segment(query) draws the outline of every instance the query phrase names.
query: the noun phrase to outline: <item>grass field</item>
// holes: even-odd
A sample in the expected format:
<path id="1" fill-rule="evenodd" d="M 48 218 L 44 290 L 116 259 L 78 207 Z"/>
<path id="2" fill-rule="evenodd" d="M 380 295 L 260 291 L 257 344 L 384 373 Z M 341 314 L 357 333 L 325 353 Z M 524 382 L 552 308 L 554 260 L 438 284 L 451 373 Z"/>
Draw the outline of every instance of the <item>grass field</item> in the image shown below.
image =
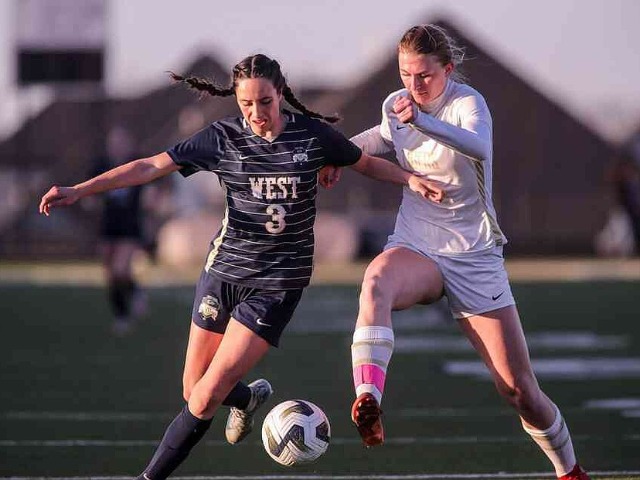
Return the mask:
<path id="1" fill-rule="evenodd" d="M 219 479 L 433 479 L 552 478 L 550 465 L 522 430 L 516 417 L 502 402 L 455 325 L 437 307 L 419 308 L 396 315 L 396 352 L 392 360 L 384 403 L 388 442 L 383 448 L 364 450 L 349 419 L 352 390 L 349 347 L 357 300 L 356 286 L 319 286 L 309 288 L 279 350 L 273 350 L 249 379 L 266 376 L 277 390 L 268 407 L 289 398 L 305 398 L 323 407 L 331 420 L 332 442 L 327 454 L 309 467 L 290 469 L 275 464 L 263 451 L 258 431 L 238 446 L 226 445 L 223 432 L 227 411 L 221 411 L 204 439 L 174 476 Z M 181 407 L 181 375 L 193 287 L 153 288 L 150 292 L 150 315 L 130 335 L 120 338 L 110 334 L 110 319 L 103 289 L 98 286 L 62 286 L 6 284 L 0 286 L 0 478 L 131 477 L 141 472 L 168 423 Z M 513 288 L 521 310 L 539 380 L 547 393 L 559 404 L 569 424 L 581 463 L 597 478 L 640 479 L 640 321 L 635 306 L 640 296 L 640 282 L 629 281 L 562 283 L 514 283 Z"/>

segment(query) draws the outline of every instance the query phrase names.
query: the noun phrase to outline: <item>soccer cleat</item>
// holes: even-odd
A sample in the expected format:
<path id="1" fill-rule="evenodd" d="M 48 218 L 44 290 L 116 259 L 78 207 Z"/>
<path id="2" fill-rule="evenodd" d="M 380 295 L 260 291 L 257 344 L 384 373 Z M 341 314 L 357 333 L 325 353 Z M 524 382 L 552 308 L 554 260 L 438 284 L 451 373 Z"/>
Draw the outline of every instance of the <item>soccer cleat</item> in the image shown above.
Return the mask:
<path id="1" fill-rule="evenodd" d="M 357 397 L 352 406 L 351 417 L 366 447 L 381 445 L 384 441 L 384 431 L 382 421 L 382 411 L 375 397 L 370 393 L 366 392 Z"/>
<path id="2" fill-rule="evenodd" d="M 241 441 L 252 431 L 254 423 L 254 415 L 258 408 L 264 404 L 273 393 L 273 389 L 268 381 L 264 379 L 259 379 L 247 385 L 251 391 L 251 398 L 246 409 L 243 410 L 235 407 L 231 407 L 228 417 L 225 429 L 225 434 L 227 441 L 231 444 L 235 444 Z"/>
<path id="3" fill-rule="evenodd" d="M 572 470 L 568 473 L 560 477 L 559 476 L 559 480 L 590 480 L 590 478 L 586 472 L 577 464 L 576 464 Z"/>

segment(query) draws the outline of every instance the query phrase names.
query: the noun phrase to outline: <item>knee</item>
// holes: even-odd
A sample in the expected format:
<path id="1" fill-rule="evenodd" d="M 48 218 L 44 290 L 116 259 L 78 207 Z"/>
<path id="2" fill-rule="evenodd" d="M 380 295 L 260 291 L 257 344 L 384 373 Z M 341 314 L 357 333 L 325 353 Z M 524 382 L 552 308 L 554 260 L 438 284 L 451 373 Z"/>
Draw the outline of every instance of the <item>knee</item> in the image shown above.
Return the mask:
<path id="1" fill-rule="evenodd" d="M 192 414 L 200 418 L 211 418 L 224 399 L 224 396 L 220 393 L 220 389 L 216 387 L 209 389 L 199 388 L 194 388 L 186 400 Z"/>
<path id="2" fill-rule="evenodd" d="M 115 281 L 122 282 L 126 282 L 131 281 L 132 277 L 129 271 L 125 269 L 117 269 L 119 270 L 114 270 L 112 276 L 113 277 Z"/>
<path id="3" fill-rule="evenodd" d="M 388 303 L 390 294 L 389 288 L 384 287 L 386 282 L 384 277 L 379 270 L 375 269 L 371 271 L 368 269 L 362 283 L 360 295 L 360 304 L 375 305 Z"/>
<path id="4" fill-rule="evenodd" d="M 542 394 L 534 375 L 522 375 L 508 382 L 502 381 L 497 383 L 497 389 L 501 396 L 518 412 L 522 415 L 536 410 L 541 398 Z"/>
<path id="5" fill-rule="evenodd" d="M 189 409 L 193 415 L 202 418 L 209 418 L 213 417 L 218 406 L 222 403 L 222 399 L 218 399 L 214 391 L 209 395 L 200 395 L 196 394 L 192 395 L 188 401 Z"/>
<path id="6" fill-rule="evenodd" d="M 187 379 L 183 379 L 183 399 L 188 403 L 191 396 L 191 393 L 193 389 L 193 382 L 188 382 Z"/>
<path id="7" fill-rule="evenodd" d="M 183 373 L 182 381 L 183 393 L 183 397 L 186 402 L 189 402 L 193 391 L 196 385 L 202 378 L 203 374 L 199 373 L 195 373 L 189 369 L 185 369 Z"/>
<path id="8" fill-rule="evenodd" d="M 189 406 L 190 411 L 196 416 L 203 418 L 209 418 L 213 416 L 215 412 L 225 399 L 228 394 L 236 383 L 241 380 L 241 375 L 234 375 L 231 371 L 229 373 L 221 377 L 218 381 L 214 382 L 201 381 L 191 385 L 183 384 L 183 395 Z"/>
<path id="9" fill-rule="evenodd" d="M 125 271 L 113 269 L 108 272 L 108 277 L 110 282 L 115 283 L 125 283 L 129 281 L 130 281 L 131 277 Z"/>

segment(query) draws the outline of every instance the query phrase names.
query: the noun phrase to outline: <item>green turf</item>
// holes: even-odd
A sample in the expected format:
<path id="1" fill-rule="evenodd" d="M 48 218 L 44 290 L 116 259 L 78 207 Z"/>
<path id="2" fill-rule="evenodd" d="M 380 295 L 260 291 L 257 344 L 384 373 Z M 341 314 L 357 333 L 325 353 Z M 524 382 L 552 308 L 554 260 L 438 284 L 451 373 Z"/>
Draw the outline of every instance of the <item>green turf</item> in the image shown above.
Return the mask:
<path id="1" fill-rule="evenodd" d="M 119 339 L 110 334 L 110 317 L 102 288 L 11 286 L 0 286 L 0 382 L 0 476 L 50 476 L 135 475 L 144 467 L 167 423 L 181 407 L 181 376 L 193 288 L 152 289 L 149 317 L 130 335 Z M 309 288 L 279 349 L 273 350 L 250 377 L 269 377 L 277 392 L 269 405 L 291 398 L 306 398 L 323 407 L 331 420 L 333 442 L 327 454 L 314 464 L 293 470 L 278 466 L 263 451 L 257 431 L 239 446 L 225 445 L 223 431 L 226 413 L 216 416 L 210 432 L 176 474 L 182 475 L 317 474 L 452 474 L 505 472 L 551 472 L 546 459 L 523 433 L 515 416 L 506 408 L 489 382 L 464 376 L 448 376 L 443 370 L 444 361 L 476 359 L 474 352 L 396 353 L 391 364 L 384 404 L 388 445 L 371 451 L 360 446 L 348 415 L 353 395 L 350 374 L 350 335 L 357 307 L 356 287 L 320 287 Z M 627 343 L 612 350 L 587 349 L 570 351 L 531 349 L 534 360 L 549 357 L 640 357 L 640 325 L 635 307 L 640 296 L 640 284 L 629 282 L 514 284 L 527 334 L 546 331 L 593 331 L 603 335 L 623 336 Z M 560 405 L 574 437 L 574 443 L 584 466 L 597 471 L 640 471 L 640 416 L 625 417 L 618 411 L 585 409 L 585 401 L 615 398 L 640 399 L 639 378 L 589 380 L 540 380 L 545 391 Z M 432 322 L 433 310 L 421 308 L 399 314 L 397 335 L 458 335 L 455 325 Z M 424 326 L 415 321 L 425 317 Z"/>

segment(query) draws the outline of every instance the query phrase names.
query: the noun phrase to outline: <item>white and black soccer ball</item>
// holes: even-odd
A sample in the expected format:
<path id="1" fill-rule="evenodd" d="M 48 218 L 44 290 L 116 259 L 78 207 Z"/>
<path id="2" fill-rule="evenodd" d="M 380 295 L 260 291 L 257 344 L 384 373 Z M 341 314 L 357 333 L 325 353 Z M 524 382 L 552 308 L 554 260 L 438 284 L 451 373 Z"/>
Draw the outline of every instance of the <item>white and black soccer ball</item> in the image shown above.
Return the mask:
<path id="1" fill-rule="evenodd" d="M 290 466 L 313 462 L 327 451 L 330 439 L 330 423 L 323 410 L 313 403 L 303 400 L 289 400 L 276 405 L 267 415 L 262 426 L 262 438 L 264 447 L 268 454 L 277 462 L 286 466 Z"/>

